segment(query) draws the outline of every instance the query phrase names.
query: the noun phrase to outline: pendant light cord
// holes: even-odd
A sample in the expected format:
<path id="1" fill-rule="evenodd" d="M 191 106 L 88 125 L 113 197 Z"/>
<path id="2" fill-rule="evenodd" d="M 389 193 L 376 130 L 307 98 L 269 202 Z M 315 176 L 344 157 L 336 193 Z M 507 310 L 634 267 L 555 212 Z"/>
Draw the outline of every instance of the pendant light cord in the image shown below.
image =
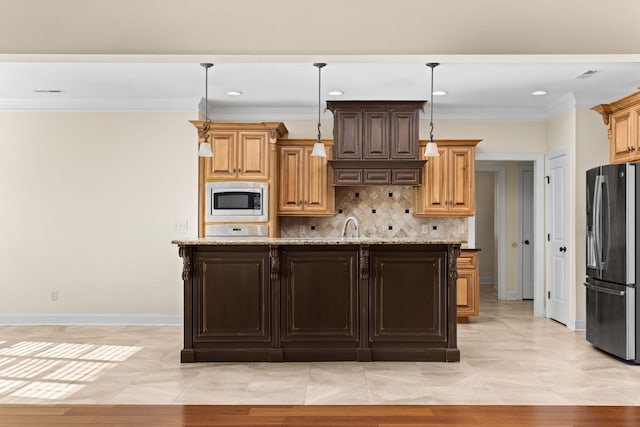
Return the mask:
<path id="1" fill-rule="evenodd" d="M 214 65 L 211 63 L 201 63 L 200 65 L 205 68 L 205 121 L 203 125 L 202 131 L 204 135 L 204 142 L 208 142 L 208 138 L 209 136 L 208 132 L 210 128 L 210 124 L 208 114 L 208 74 L 209 68 Z"/>
<path id="2" fill-rule="evenodd" d="M 438 63 L 427 63 L 426 65 L 431 68 L 431 80 L 430 103 L 430 142 L 433 143 L 433 131 L 434 127 L 433 122 L 433 90 L 434 72 L 434 68 L 440 64 Z"/>
<path id="3" fill-rule="evenodd" d="M 318 68 L 318 74 L 319 72 L 318 79 L 318 119 L 317 126 L 318 132 L 317 141 L 321 143 L 321 86 L 321 70 L 325 65 L 326 67 L 326 63 L 314 63 L 313 65 Z"/>

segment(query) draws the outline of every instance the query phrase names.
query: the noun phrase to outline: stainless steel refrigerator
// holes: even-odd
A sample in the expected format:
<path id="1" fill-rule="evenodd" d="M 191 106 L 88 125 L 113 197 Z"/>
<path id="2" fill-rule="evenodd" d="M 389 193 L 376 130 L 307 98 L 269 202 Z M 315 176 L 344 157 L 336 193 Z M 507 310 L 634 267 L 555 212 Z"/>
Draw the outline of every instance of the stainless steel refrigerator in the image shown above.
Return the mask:
<path id="1" fill-rule="evenodd" d="M 586 276 L 586 339 L 596 347 L 625 360 L 640 363 L 640 351 L 638 335 L 640 328 L 636 314 L 638 305 L 637 279 L 636 268 L 638 250 L 636 246 L 637 241 L 636 230 L 640 229 L 637 224 L 636 211 L 640 211 L 637 207 L 640 172 L 636 174 L 637 163 L 606 165 L 586 171 L 587 232 L 586 239 L 587 247 Z"/>

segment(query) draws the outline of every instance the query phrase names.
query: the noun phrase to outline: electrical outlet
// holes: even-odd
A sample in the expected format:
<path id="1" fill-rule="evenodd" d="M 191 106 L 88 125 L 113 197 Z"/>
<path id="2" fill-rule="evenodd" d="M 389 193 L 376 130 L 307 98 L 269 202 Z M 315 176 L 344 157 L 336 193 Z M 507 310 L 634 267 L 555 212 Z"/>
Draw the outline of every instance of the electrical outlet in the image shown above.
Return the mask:
<path id="1" fill-rule="evenodd" d="M 422 224 L 421 228 L 422 234 L 429 234 L 430 230 L 430 226 L 427 224 Z"/>
<path id="2" fill-rule="evenodd" d="M 58 301 L 58 296 L 59 298 L 58 291 L 56 290 L 52 290 L 50 294 L 50 300 L 53 301 Z"/>

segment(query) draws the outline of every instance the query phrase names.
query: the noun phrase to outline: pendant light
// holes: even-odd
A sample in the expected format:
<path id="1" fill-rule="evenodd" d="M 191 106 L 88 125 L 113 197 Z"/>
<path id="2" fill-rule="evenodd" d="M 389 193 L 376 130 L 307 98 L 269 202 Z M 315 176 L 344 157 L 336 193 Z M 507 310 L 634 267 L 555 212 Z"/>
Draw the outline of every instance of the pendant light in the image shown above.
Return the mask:
<path id="1" fill-rule="evenodd" d="M 209 141 L 209 137 L 210 123 L 208 115 L 208 70 L 215 64 L 209 63 L 202 63 L 200 64 L 205 70 L 205 121 L 202 127 L 201 134 L 203 135 L 204 141 L 200 143 L 198 153 L 198 157 L 213 157 L 212 147 Z"/>
<path id="2" fill-rule="evenodd" d="M 429 141 L 426 145 L 424 155 L 426 157 L 436 157 L 440 155 L 438 149 L 437 145 L 434 141 L 433 136 L 433 83 L 433 78 L 434 68 L 440 64 L 438 63 L 428 63 L 425 65 L 431 69 L 431 80 L 430 103 L 430 130 Z"/>
<path id="3" fill-rule="evenodd" d="M 313 157 L 326 157 L 326 151 L 321 139 L 321 133 L 320 129 L 321 125 L 320 119 L 321 113 L 321 70 L 327 63 L 315 63 L 312 65 L 318 68 L 318 120 L 317 124 L 318 132 L 317 141 L 314 143 L 313 148 L 311 155 Z"/>

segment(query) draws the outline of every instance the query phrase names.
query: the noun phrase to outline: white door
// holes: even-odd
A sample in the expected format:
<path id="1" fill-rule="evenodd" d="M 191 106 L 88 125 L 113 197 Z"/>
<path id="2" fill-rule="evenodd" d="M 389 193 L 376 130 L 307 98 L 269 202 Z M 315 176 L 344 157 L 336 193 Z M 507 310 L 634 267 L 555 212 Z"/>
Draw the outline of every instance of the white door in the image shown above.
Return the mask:
<path id="1" fill-rule="evenodd" d="M 520 246 L 521 250 L 520 257 L 520 276 L 522 295 L 522 299 L 532 300 L 534 297 L 534 272 L 533 267 L 534 245 L 534 229 L 533 182 L 533 170 L 531 166 L 520 167 L 520 233 L 521 239 Z"/>
<path id="2" fill-rule="evenodd" d="M 547 222 L 546 226 L 547 240 L 547 316 L 566 325 L 569 317 L 569 269 L 568 244 L 569 236 L 568 224 L 569 220 L 568 189 L 568 152 L 564 150 L 547 155 L 547 173 L 546 198 Z"/>

